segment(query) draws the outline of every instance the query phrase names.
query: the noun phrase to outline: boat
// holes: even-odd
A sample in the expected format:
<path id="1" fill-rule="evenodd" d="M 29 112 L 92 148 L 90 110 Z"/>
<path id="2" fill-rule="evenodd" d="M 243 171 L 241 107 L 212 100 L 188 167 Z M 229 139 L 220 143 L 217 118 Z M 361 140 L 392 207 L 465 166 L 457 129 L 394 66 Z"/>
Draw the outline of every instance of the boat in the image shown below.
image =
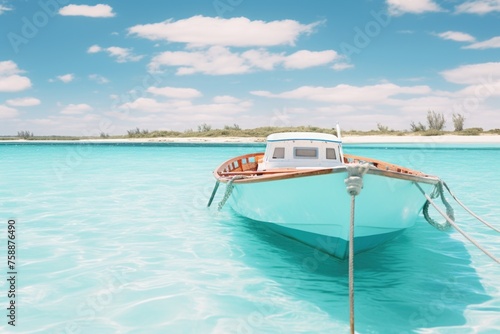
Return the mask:
<path id="1" fill-rule="evenodd" d="M 220 184 L 226 184 L 226 190 L 218 208 L 228 206 L 239 215 L 264 224 L 277 233 L 301 242 L 340 259 L 349 258 L 349 240 L 353 240 L 353 253 L 357 254 L 374 248 L 394 238 L 413 226 L 427 203 L 426 197 L 437 198 L 441 182 L 438 177 L 415 170 L 368 157 L 344 154 L 339 128 L 336 135 L 323 133 L 299 132 L 276 133 L 268 136 L 265 151 L 237 156 L 222 163 L 213 173 L 217 182 L 209 202 L 209 207 Z M 354 220 L 355 229 L 350 239 L 350 219 Z M 357 182 L 358 191 L 352 191 L 353 186 L 349 180 Z M 355 196 L 355 215 L 352 201 Z"/>

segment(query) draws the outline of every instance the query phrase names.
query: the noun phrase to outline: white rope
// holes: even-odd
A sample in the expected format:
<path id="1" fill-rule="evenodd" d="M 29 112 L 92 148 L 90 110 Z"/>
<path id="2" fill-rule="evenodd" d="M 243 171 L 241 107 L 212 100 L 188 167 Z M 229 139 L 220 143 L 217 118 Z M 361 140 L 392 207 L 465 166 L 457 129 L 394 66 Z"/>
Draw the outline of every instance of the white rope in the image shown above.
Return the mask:
<path id="1" fill-rule="evenodd" d="M 207 204 L 207 207 L 210 207 L 217 191 L 220 184 L 220 182 L 221 181 L 217 180 L 212 192 L 211 196 Z"/>
<path id="2" fill-rule="evenodd" d="M 425 192 L 418 183 L 414 182 L 418 188 L 429 202 L 448 222 L 453 227 L 469 241 L 473 244 L 486 255 L 488 256 L 495 261 L 495 262 L 500 264 L 500 260 L 490 253 L 485 249 L 471 237 L 458 226 L 455 223 L 450 217 L 443 212 Z"/>
<path id="3" fill-rule="evenodd" d="M 235 180 L 247 178 L 245 176 L 237 175 L 235 177 L 234 175 L 226 185 L 226 191 L 223 198 L 223 199 L 219 202 L 218 207 L 219 212 L 223 207 L 231 195 L 234 187 L 233 183 Z"/>
<path id="4" fill-rule="evenodd" d="M 361 191 L 363 184 L 362 178 L 369 168 L 369 164 L 356 164 L 354 165 L 347 166 L 348 177 L 344 181 L 346 185 L 346 189 L 351 197 L 350 225 L 349 238 L 349 293 L 350 315 L 350 330 L 351 334 L 355 334 L 354 309 L 354 233 L 355 211 L 355 198 Z"/>
<path id="5" fill-rule="evenodd" d="M 351 218 L 350 222 L 349 245 L 349 290 L 350 312 L 350 326 L 351 334 L 355 334 L 354 325 L 354 223 L 355 201 L 355 195 L 351 195 Z"/>
<path id="6" fill-rule="evenodd" d="M 443 192 L 443 187 L 442 182 L 438 182 L 435 186 L 435 190 L 431 193 L 430 198 L 433 199 L 441 196 L 441 202 L 445 205 L 446 209 L 446 214 L 451 220 L 455 221 L 454 213 L 453 209 L 446 199 Z M 427 221 L 430 224 L 437 229 L 441 231 L 445 231 L 452 227 L 446 220 L 444 224 L 439 223 L 432 218 L 430 216 L 428 211 L 430 203 L 429 201 L 426 201 L 424 205 L 422 210 L 424 217 Z"/>
<path id="7" fill-rule="evenodd" d="M 450 195 L 454 198 L 456 202 L 460 205 L 469 213 L 485 225 L 497 232 L 500 233 L 500 230 L 494 226 L 484 220 L 473 212 L 460 201 L 452 192 L 448 186 L 445 182 L 442 182 L 444 186 L 448 191 Z"/>

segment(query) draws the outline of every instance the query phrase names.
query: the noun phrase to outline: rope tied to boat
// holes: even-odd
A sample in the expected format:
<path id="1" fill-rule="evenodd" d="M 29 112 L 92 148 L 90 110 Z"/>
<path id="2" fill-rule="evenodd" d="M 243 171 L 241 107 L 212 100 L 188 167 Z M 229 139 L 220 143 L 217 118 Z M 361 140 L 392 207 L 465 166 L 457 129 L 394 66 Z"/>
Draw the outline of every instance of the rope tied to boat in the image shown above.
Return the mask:
<path id="1" fill-rule="evenodd" d="M 349 239 L 349 293 L 350 315 L 350 330 L 352 334 L 355 334 L 354 325 L 354 232 L 355 210 L 355 197 L 360 193 L 363 186 L 363 175 L 369 170 L 369 164 L 366 163 L 362 164 L 347 165 L 346 169 L 347 169 L 348 176 L 344 181 L 346 185 L 346 189 L 351 198 L 350 224 Z"/>
<path id="2" fill-rule="evenodd" d="M 454 212 L 453 208 L 446 199 L 444 195 L 443 188 L 443 181 L 439 180 L 430 196 L 430 199 L 427 199 L 423 207 L 423 215 L 427 222 L 431 225 L 437 229 L 441 231 L 445 231 L 450 229 L 452 225 L 446 219 L 444 223 L 439 223 L 431 217 L 428 210 L 432 200 L 438 197 L 440 197 L 443 204 L 446 208 L 446 215 L 453 221 L 455 221 Z"/>
<path id="3" fill-rule="evenodd" d="M 240 175 L 236 175 L 231 178 L 226 185 L 226 190 L 222 200 L 219 202 L 218 207 L 219 212 L 223 207 L 231 195 L 234 188 L 233 182 L 236 180 L 245 178 L 245 176 Z"/>
<path id="4" fill-rule="evenodd" d="M 344 181 L 346 185 L 346 189 L 348 193 L 352 196 L 357 196 L 361 191 L 363 184 L 362 178 L 368 169 L 369 164 L 360 164 L 352 166 L 347 166 L 348 177 Z"/>
<path id="5" fill-rule="evenodd" d="M 485 225 L 498 233 L 500 233 L 500 229 L 487 222 L 476 214 L 461 202 L 455 195 L 444 181 L 442 181 L 443 186 L 445 187 L 448 192 L 456 202 L 470 214 Z"/>
<path id="6" fill-rule="evenodd" d="M 445 213 L 437 206 L 429 195 L 427 195 L 420 185 L 416 181 L 415 183 L 416 185 L 421 192 L 430 204 L 445 218 L 448 223 L 470 242 L 474 245 L 486 255 L 491 258 L 495 262 L 500 264 L 500 260 L 481 246 L 478 242 L 471 237 L 464 231 L 455 223 L 454 218 L 450 217 Z M 444 182 L 441 179 L 440 184 Z"/>
<path id="7" fill-rule="evenodd" d="M 210 207 L 212 203 L 216 193 L 220 184 L 220 182 L 221 181 L 217 180 L 213 189 L 211 195 L 207 204 L 207 207 Z"/>
<path id="8" fill-rule="evenodd" d="M 347 166 L 348 177 L 344 181 L 346 185 L 346 189 L 348 193 L 352 196 L 357 196 L 360 192 L 362 188 L 363 184 L 362 176 L 368 171 L 370 165 L 367 163 L 360 164 L 348 165 Z"/>

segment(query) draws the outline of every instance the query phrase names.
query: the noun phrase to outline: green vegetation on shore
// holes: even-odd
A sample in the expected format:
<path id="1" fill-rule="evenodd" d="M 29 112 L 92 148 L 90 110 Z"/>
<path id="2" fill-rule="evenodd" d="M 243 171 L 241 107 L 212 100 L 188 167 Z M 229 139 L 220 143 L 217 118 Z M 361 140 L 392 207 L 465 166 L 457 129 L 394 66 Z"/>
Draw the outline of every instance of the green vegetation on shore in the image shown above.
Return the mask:
<path id="1" fill-rule="evenodd" d="M 174 131 L 153 131 L 141 130 L 133 132 L 129 131 L 128 138 L 146 138 L 169 137 L 183 138 L 190 137 L 265 137 L 272 133 L 281 132 L 310 132 L 327 133 L 336 135 L 336 130 L 331 128 L 324 128 L 312 126 L 284 127 L 260 127 L 252 129 L 237 129 L 226 127 L 222 129 L 214 129 L 210 128 L 202 131 L 194 131 L 190 130 L 182 132 Z M 485 131 L 480 128 L 472 128 L 459 131 L 429 130 L 415 132 L 405 131 L 399 131 L 387 129 L 363 131 L 353 130 L 342 130 L 342 136 L 365 136 L 382 135 L 399 136 L 414 135 L 431 136 L 452 134 L 457 135 L 471 135 L 492 134 L 500 134 L 500 129 Z"/>
<path id="2" fill-rule="evenodd" d="M 6 136 L 0 137 L 0 140 L 13 140 L 17 139 L 34 140 L 71 140 L 94 139 L 116 139 L 139 138 L 178 138 L 201 137 L 259 137 L 264 138 L 270 134 L 278 132 L 313 132 L 328 133 L 336 135 L 336 130 L 331 128 L 324 128 L 312 126 L 284 127 L 260 127 L 252 129 L 242 129 L 237 126 L 226 126 L 221 129 L 215 129 L 210 126 L 202 125 L 198 131 L 189 130 L 185 131 L 166 131 L 160 130 L 152 131 L 137 128 L 129 131 L 127 135 L 123 135 L 111 136 L 107 134 L 101 134 L 100 136 L 90 137 L 64 136 L 37 136 L 30 132 L 28 136 Z M 392 130 L 379 124 L 379 129 L 366 131 L 352 130 L 342 130 L 342 136 L 372 136 L 376 135 L 395 136 L 407 136 L 411 135 L 430 136 L 451 135 L 474 136 L 485 134 L 495 135 L 500 135 L 500 129 L 496 129 L 485 131 L 481 128 L 470 128 L 459 131 L 448 131 L 431 129 L 416 131 L 402 131 Z"/>
<path id="3" fill-rule="evenodd" d="M 158 130 L 152 131 L 145 129 L 136 128 L 127 131 L 127 135 L 110 136 L 108 133 L 101 132 L 100 136 L 90 137 L 62 136 L 35 136 L 31 131 L 18 131 L 17 137 L 11 136 L 0 137 L 0 140 L 11 140 L 15 139 L 36 140 L 70 140 L 93 139 L 116 139 L 139 138 L 178 138 L 201 137 L 255 137 L 264 138 L 273 133 L 282 132 L 310 132 L 327 133 L 336 135 L 336 129 L 332 128 L 324 128 L 313 126 L 279 127 L 260 127 L 252 129 L 241 129 L 238 124 L 226 125 L 220 129 L 215 129 L 209 124 L 204 123 L 197 126 L 197 132 L 191 129 L 183 131 Z M 446 122 L 444 115 L 433 111 L 429 110 L 426 117 L 427 125 L 420 123 L 416 124 L 413 120 L 410 124 L 410 131 L 406 130 L 401 131 L 389 129 L 389 127 L 377 122 L 377 130 L 362 131 L 354 130 L 342 130 L 343 135 L 348 136 L 365 136 L 378 135 L 401 136 L 411 135 L 432 136 L 449 135 L 449 134 L 465 136 L 477 136 L 483 134 L 500 134 L 500 129 L 494 129 L 485 131 L 481 128 L 464 128 L 465 117 L 460 114 L 453 114 L 452 121 L 453 121 L 454 131 L 447 131 L 443 130 Z"/>

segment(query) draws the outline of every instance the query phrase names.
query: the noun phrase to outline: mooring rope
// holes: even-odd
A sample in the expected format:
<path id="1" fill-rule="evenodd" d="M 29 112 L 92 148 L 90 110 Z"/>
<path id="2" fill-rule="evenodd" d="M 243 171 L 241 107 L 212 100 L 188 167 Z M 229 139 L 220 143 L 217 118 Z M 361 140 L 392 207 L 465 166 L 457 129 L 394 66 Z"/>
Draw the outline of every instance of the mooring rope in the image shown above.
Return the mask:
<path id="1" fill-rule="evenodd" d="M 425 193 L 425 192 L 417 182 L 415 182 L 416 185 L 430 204 L 432 204 L 435 209 L 446 219 L 451 226 L 452 226 L 470 242 L 473 244 L 486 255 L 493 259 L 496 263 L 500 263 L 500 260 L 490 253 L 458 226 L 457 226 L 453 220 L 436 205 L 430 196 Z"/>
<path id="2" fill-rule="evenodd" d="M 355 334 L 354 323 L 354 233 L 355 211 L 355 198 L 361 191 L 363 184 L 362 178 L 369 168 L 367 164 L 358 164 L 351 166 L 347 166 L 348 177 L 345 179 L 346 189 L 351 197 L 350 225 L 349 238 L 349 293 L 350 315 L 350 328 L 351 334 Z"/>
<path id="3" fill-rule="evenodd" d="M 220 182 L 221 181 L 217 180 L 213 190 L 211 194 L 211 196 L 207 204 L 207 207 L 210 207 L 217 191 L 220 184 Z"/>
<path id="4" fill-rule="evenodd" d="M 446 212 L 447 216 L 451 218 L 454 222 L 455 219 L 454 214 L 454 210 L 446 199 L 443 192 L 443 187 L 440 181 L 435 187 L 434 191 L 431 193 L 430 198 L 434 199 L 440 196 L 442 202 L 446 208 Z M 430 203 L 428 199 L 423 206 L 423 213 L 424 217 L 427 221 L 427 222 L 440 231 L 444 231 L 449 229 L 452 225 L 447 222 L 446 220 L 444 224 L 439 223 L 430 216 L 428 211 Z"/>
<path id="5" fill-rule="evenodd" d="M 351 334 L 355 334 L 354 325 L 354 229 L 355 197 L 356 195 L 351 195 L 351 213 L 350 211 L 351 218 L 350 222 L 349 243 L 349 290 L 350 312 L 350 322 Z"/>
<path id="6" fill-rule="evenodd" d="M 219 212 L 223 207 L 229 198 L 232 193 L 234 187 L 233 182 L 236 180 L 245 178 L 246 177 L 241 175 L 237 175 L 233 177 L 232 177 L 228 183 L 226 185 L 226 191 L 223 198 L 223 199 L 219 202 L 218 207 Z"/>
<path id="7" fill-rule="evenodd" d="M 443 181 L 442 183 L 452 197 L 458 204 L 474 217 L 484 224 L 485 225 L 497 232 L 500 233 L 500 230 L 491 224 L 487 222 L 477 215 L 462 203 L 454 194 L 445 182 Z"/>

